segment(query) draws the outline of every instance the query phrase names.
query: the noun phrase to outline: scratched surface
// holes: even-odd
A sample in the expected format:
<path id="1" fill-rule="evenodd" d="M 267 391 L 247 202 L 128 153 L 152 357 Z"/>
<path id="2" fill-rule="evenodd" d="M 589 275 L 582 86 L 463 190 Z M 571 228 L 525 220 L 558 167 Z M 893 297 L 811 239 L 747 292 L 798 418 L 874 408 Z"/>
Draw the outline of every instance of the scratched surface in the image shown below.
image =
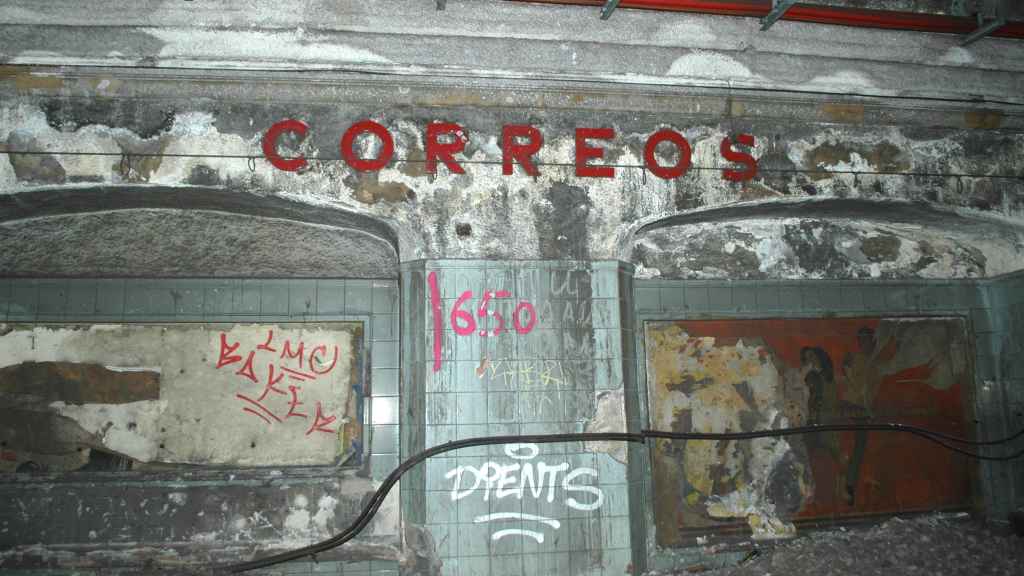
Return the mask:
<path id="1" fill-rule="evenodd" d="M 405 420 L 408 441 L 418 440 L 412 433 L 420 425 L 424 448 L 457 439 L 502 434 L 546 434 L 589 431 L 623 431 L 626 425 L 623 397 L 624 355 L 619 328 L 618 262 L 564 263 L 527 261 L 501 264 L 467 261 L 432 262 L 409 276 L 417 306 L 422 306 L 422 328 L 410 332 L 422 335 L 409 353 L 410 366 L 405 406 L 423 405 L 420 418 Z M 629 509 L 624 447 L 619 443 L 516 444 L 459 450 L 427 461 L 418 477 L 403 478 L 404 510 L 414 511 L 420 501 L 422 516 L 405 516 L 407 522 L 423 523 L 433 537 L 444 575 L 625 573 L 630 560 Z"/>
<path id="2" fill-rule="evenodd" d="M 0 471 L 10 471 L 33 464 L 51 472 L 100 465 L 97 456 L 130 460 L 136 469 L 156 464 L 304 465 L 333 464 L 346 455 L 360 439 L 362 324 L 357 322 L 302 324 L 258 324 L 6 325 L 0 344 L 0 427 L 4 448 Z"/>
<path id="3" fill-rule="evenodd" d="M 969 402 L 964 393 L 972 377 L 963 318 L 850 318 L 655 322 L 646 325 L 651 414 L 653 427 L 681 431 L 723 432 L 835 422 L 902 422 L 965 437 Z M 964 458 L 908 435 L 845 432 L 795 438 L 775 438 L 738 442 L 696 441 L 658 441 L 654 450 L 654 496 L 659 505 L 654 508 L 658 545 L 679 546 L 693 541 L 685 537 L 712 529 L 731 528 L 746 520 L 755 537 L 775 537 L 794 531 L 794 522 L 968 506 L 970 502 L 970 468 Z"/>

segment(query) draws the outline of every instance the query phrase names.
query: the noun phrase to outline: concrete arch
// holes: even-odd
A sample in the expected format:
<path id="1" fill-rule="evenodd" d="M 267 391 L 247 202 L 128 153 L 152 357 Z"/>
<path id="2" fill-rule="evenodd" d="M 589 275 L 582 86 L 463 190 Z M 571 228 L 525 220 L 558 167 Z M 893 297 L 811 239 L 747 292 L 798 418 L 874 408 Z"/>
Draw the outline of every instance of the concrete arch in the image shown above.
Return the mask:
<path id="1" fill-rule="evenodd" d="M 687 212 L 636 224 L 620 244 L 620 258 L 637 266 L 637 277 L 759 279 L 786 278 L 946 278 L 995 276 L 1024 268 L 1024 224 L 1001 217 L 966 209 L 952 209 L 924 202 L 830 198 L 809 198 L 732 204 Z"/>
<path id="2" fill-rule="evenodd" d="M 398 237 L 389 225 L 375 218 L 338 209 L 212 187 L 120 186 L 99 185 L 85 188 L 48 188 L 0 196 L 0 274 L 7 276 L 148 277 L 313 277 L 396 278 L 398 274 Z"/>

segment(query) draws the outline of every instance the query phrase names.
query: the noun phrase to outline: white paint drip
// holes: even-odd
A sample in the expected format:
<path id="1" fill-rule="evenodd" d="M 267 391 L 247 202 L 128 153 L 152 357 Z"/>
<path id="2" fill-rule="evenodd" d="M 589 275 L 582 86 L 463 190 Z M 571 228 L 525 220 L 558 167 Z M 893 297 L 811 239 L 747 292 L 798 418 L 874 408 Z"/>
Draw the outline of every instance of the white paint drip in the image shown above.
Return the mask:
<path id="1" fill-rule="evenodd" d="M 831 91 L 861 91 L 865 90 L 889 93 L 896 92 L 893 90 L 878 90 L 873 80 L 864 72 L 857 70 L 841 70 L 830 74 L 813 77 L 807 84 L 818 89 L 827 89 Z"/>
<path id="2" fill-rule="evenodd" d="M 758 77 L 750 69 L 735 59 L 718 52 L 695 50 L 676 59 L 665 74 L 669 76 L 678 76 L 696 78 L 710 78 L 719 81 L 727 80 L 731 78 L 740 78 L 747 80 Z"/>
<path id="3" fill-rule="evenodd" d="M 212 30 L 189 28 L 156 28 L 146 31 L 164 42 L 159 57 L 159 62 L 181 64 L 195 63 L 201 66 L 218 66 L 231 67 L 245 66 L 247 62 L 259 62 L 266 67 L 322 67 L 326 65 L 365 64 L 389 64 L 390 60 L 371 51 L 354 46 L 330 42 L 325 35 L 307 33 L 301 29 L 277 31 Z"/>
<path id="4" fill-rule="evenodd" d="M 93 404 L 75 405 L 57 401 L 50 404 L 60 415 L 72 419 L 88 432 L 98 436 L 105 447 L 112 451 L 143 462 L 153 461 L 157 457 L 160 432 L 160 420 L 167 407 L 167 402 L 160 400 L 145 400 L 121 404 Z"/>
<path id="5" fill-rule="evenodd" d="M 330 528 L 329 523 L 333 521 L 335 516 L 335 510 L 338 500 L 332 496 L 328 495 L 324 495 L 318 501 L 318 507 L 317 511 L 312 518 L 312 522 L 317 529 L 322 532 L 327 532 Z"/>

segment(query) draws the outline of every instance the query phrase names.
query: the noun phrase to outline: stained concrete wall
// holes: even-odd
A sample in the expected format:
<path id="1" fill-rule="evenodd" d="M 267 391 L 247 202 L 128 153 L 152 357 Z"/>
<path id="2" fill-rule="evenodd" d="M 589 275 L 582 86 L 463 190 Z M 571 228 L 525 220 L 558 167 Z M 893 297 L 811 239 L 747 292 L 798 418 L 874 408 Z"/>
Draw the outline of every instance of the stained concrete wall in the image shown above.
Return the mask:
<path id="1" fill-rule="evenodd" d="M 916 279 L 983 278 L 1021 269 L 1024 215 L 1021 48 L 1014 41 L 990 40 L 962 49 L 954 36 L 831 28 L 782 22 L 760 35 L 755 20 L 621 10 L 607 23 L 585 8 L 453 1 L 440 13 L 431 2 L 301 2 L 289 11 L 270 1 L 183 3 L 154 1 L 95 5 L 13 2 L 0 18 L 0 139 L 9 154 L 0 159 L 1 275 L 36 277 L 28 288 L 0 282 L 13 301 L 29 302 L 30 320 L 116 319 L 124 320 L 209 319 L 209 312 L 247 318 L 266 313 L 313 320 L 335 312 L 310 311 L 322 280 L 296 284 L 280 277 L 392 278 L 402 261 L 402 346 L 393 306 L 369 342 L 375 396 L 366 414 L 374 427 L 369 475 L 247 476 L 252 492 L 226 494 L 229 476 L 195 476 L 214 490 L 186 482 L 188 503 L 207 497 L 212 508 L 182 511 L 181 524 L 201 516 L 229 520 L 214 510 L 227 497 L 255 502 L 244 514 L 273 510 L 262 533 L 228 527 L 199 547 L 192 532 L 153 532 L 154 542 L 197 549 L 173 560 L 196 566 L 209 557 L 233 559 L 296 544 L 281 527 L 308 516 L 302 543 L 343 526 L 369 489 L 403 456 L 447 438 L 504 430 L 638 429 L 648 420 L 634 352 L 654 281 L 682 288 L 658 297 L 659 312 L 676 318 L 700 310 L 709 315 L 927 309 L 986 316 L 990 307 L 962 294 L 957 281 L 936 291 Z M 557 531 L 542 522 L 547 540 L 495 536 L 476 517 L 531 498 L 484 498 L 483 488 L 451 501 L 451 469 L 432 464 L 413 471 L 385 507 L 378 534 L 386 543 L 364 541 L 336 557 L 280 570 L 361 573 L 398 570 L 395 563 L 340 565 L 339 559 L 403 557 L 405 571 L 594 573 L 677 566 L 704 553 L 653 550 L 645 451 L 574 445 L 519 459 L 499 448 L 452 457 L 452 468 L 533 461 L 596 469 L 605 501 L 596 511 L 570 508 L 567 498 L 536 499 L 534 513 L 560 521 Z M 444 311 L 466 290 L 502 289 L 552 305 L 535 333 L 522 338 L 443 337 L 441 372 L 433 373 L 432 311 L 426 274 L 441 274 Z M 352 122 L 367 118 L 383 123 L 396 137 L 396 161 L 375 174 L 359 174 L 337 160 L 339 137 Z M 662 181 L 641 168 L 644 139 L 663 126 L 682 131 L 694 147 L 694 168 L 680 180 Z M 469 134 L 464 175 L 424 172 L 423 128 L 434 120 L 459 121 Z M 545 136 L 540 177 L 500 175 L 501 125 L 534 123 Z M 305 142 L 284 138 L 281 151 L 327 158 L 296 174 L 281 173 L 261 160 L 260 136 L 273 123 L 291 116 L 312 126 Z M 614 127 L 606 158 L 618 165 L 614 180 L 575 178 L 573 131 L 577 126 Z M 745 185 L 722 181 L 718 142 L 741 131 L 755 135 L 760 174 Z M 74 564 L 89 532 L 59 536 L 23 518 L 44 540 L 75 545 L 18 549 L 17 565 Z M 204 298 L 168 299 L 164 284 L 97 282 L 91 298 L 51 278 L 64 276 L 176 277 Z M 103 497 L 57 480 L 32 486 L 35 510 L 45 511 L 53 484 L 73 503 Z M 110 559 L 114 545 L 91 544 L 103 571 L 160 555 L 156 548 Z M 312 522 L 325 495 L 345 502 L 325 526 Z M 806 279 L 888 279 L 856 290 Z M 396 546 L 398 513 L 414 532 Z M 145 528 L 128 521 L 118 529 L 126 540 Z M 260 280 L 197 280 L 196 276 L 251 276 Z M 531 286 L 533 275 L 575 280 Z M 26 486 L 16 479 L 4 488 L 23 498 Z M 707 278 L 756 280 L 758 284 L 707 282 Z M 583 370 L 558 371 L 564 361 L 585 365 Z M 403 368 L 399 403 L 398 352 Z"/>
<path id="2" fill-rule="evenodd" d="M 103 99 L 63 86 L 51 96 L 27 94 L 12 80 L 1 127 L 9 150 L 54 151 L 105 151 L 110 157 L 8 154 L 4 190 L 36 205 L 36 194 L 75 199 L 85 183 L 140 186 L 145 196 L 175 198 L 174 187 L 193 185 L 216 188 L 234 204 L 263 205 L 268 194 L 377 221 L 379 238 L 395 237 L 401 259 L 449 257 L 468 258 L 621 259 L 638 263 L 640 277 L 936 277 L 997 275 L 1017 269 L 1024 244 L 1020 212 L 1022 192 L 1017 163 L 1024 140 L 1016 130 L 965 129 L 963 106 L 947 110 L 938 127 L 904 114 L 896 105 L 874 117 L 827 117 L 830 102 L 810 99 L 798 105 L 762 98 L 740 101 L 725 94 L 666 100 L 657 94 L 620 97 L 608 92 L 568 109 L 557 102 L 577 95 L 563 90 L 555 99 L 530 91 L 451 88 L 417 91 L 413 100 L 368 80 L 363 89 L 383 99 L 381 104 L 365 104 L 358 84 L 346 83 L 346 92 L 312 86 L 299 104 L 269 104 L 234 91 L 256 89 L 252 80 L 180 85 L 165 127 L 146 120 L 167 107 L 165 98 Z M 396 137 L 396 162 L 376 173 L 358 173 L 340 161 L 316 162 L 300 173 L 284 173 L 259 160 L 251 172 L 246 157 L 260 155 L 260 136 L 272 123 L 289 116 L 304 119 L 313 129 L 298 151 L 336 159 L 339 136 L 354 122 L 367 117 L 382 122 Z M 82 273 L 61 250 L 28 249 L 46 243 L 36 236 L 60 223 L 60 244 L 84 242 L 98 249 L 93 267 L 110 272 L 117 261 L 89 237 L 117 241 L 125 217 L 83 215 L 33 226 L 11 222 L 5 225 L 14 271 Z M 427 175 L 422 164 L 424 126 L 435 119 L 461 122 L 468 134 L 466 174 Z M 694 148 L 694 169 L 679 179 L 665 182 L 641 169 L 645 137 L 667 125 L 684 132 Z M 309 262 L 326 262 L 329 250 L 351 250 L 367 261 L 358 267 L 372 270 L 387 258 L 369 237 L 304 229 L 274 231 L 274 224 L 256 221 L 263 232 L 255 246 L 265 246 L 276 233 L 308 241 Z M 536 123 L 545 136 L 540 177 L 501 176 L 499 142 L 502 124 Z M 607 161 L 623 166 L 612 180 L 574 176 L 574 129 L 580 126 L 611 126 L 619 136 L 607 145 Z M 737 131 L 755 135 L 760 174 L 740 185 L 721 178 L 720 139 Z M 162 246 L 183 246 L 197 230 L 205 240 L 192 247 L 217 252 L 211 229 L 171 216 L 151 270 L 180 272 Z M 221 264 L 209 256 L 196 265 L 219 274 L 238 272 L 247 265 L 309 275 L 312 267 L 280 262 L 269 246 L 260 249 L 269 256 Z M 223 219 L 235 247 L 251 238 L 249 221 Z M 78 213 L 140 206 L 133 198 L 115 199 L 75 209 Z M 229 109 L 192 101 L 200 93 L 230 99 Z M 274 85 L 263 97 L 278 101 L 292 96 Z M 161 151 L 213 157 L 144 157 Z M 159 82 L 130 84 L 144 93 L 159 89 Z M 807 112 L 827 114 L 819 122 L 801 119 Z M 136 214 L 140 227 L 159 215 Z M 822 199 L 834 200 L 829 209 L 820 208 Z M 864 103 L 848 104 L 867 115 Z M 131 168 L 121 172 L 122 154 Z M 739 104 L 753 112 L 734 113 Z M 40 262 L 35 254 L 54 252 Z"/>

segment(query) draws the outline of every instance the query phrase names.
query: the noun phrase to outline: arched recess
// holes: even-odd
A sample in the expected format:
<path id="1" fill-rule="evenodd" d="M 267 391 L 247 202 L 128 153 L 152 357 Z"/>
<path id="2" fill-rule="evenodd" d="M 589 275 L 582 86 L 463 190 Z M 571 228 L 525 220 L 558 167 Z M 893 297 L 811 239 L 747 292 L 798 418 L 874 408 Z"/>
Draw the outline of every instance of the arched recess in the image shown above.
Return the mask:
<path id="1" fill-rule="evenodd" d="M 750 280 L 765 279 L 942 278 L 969 278 L 998 276 L 1024 267 L 1024 224 L 966 210 L 950 210 L 925 203 L 828 198 L 729 205 L 675 215 L 639 226 L 623 246 L 622 258 L 637 266 L 637 277 Z"/>
<path id="2" fill-rule="evenodd" d="M 640 425 L 656 429 L 697 430 L 697 423 L 746 430 L 819 422 L 872 412 L 882 422 L 911 422 L 936 431 L 946 425 L 965 436 L 975 422 L 982 437 L 994 437 L 1011 417 L 1003 399 L 1013 393 L 999 375 L 1008 373 L 1010 300 L 1000 286 L 1007 274 L 1024 269 L 1024 224 L 1006 217 L 915 202 L 827 198 L 744 203 L 698 210 L 639 224 L 621 246 L 620 257 L 635 264 L 638 415 Z M 842 447 L 793 439 L 785 456 L 758 472 L 754 457 L 742 456 L 734 468 L 747 476 L 735 488 L 708 471 L 696 449 L 659 447 L 639 452 L 631 471 L 640 486 L 630 496 L 645 509 L 646 541 L 632 543 L 655 556 L 665 549 L 686 546 L 695 530 L 744 527 L 767 538 L 803 529 L 820 514 L 838 522 L 862 514 L 890 514 L 932 476 L 955 480 L 913 504 L 921 509 L 973 506 L 972 490 L 980 487 L 990 514 L 1011 489 L 992 480 L 973 480 L 967 465 L 947 463 L 948 455 L 892 440 L 870 443 L 852 438 Z M 917 465 L 912 476 L 887 476 L 881 473 L 900 460 L 928 461 Z M 686 502 L 686 516 L 677 508 L 648 506 L 648 502 Z M 745 512 L 717 504 L 722 502 L 744 502 Z M 871 365 L 879 376 L 866 376 L 856 368 Z M 685 524 L 676 521 L 681 517 L 701 519 Z M 997 475 L 983 466 L 981 477 Z M 942 398 L 945 412 L 934 409 Z"/>
<path id="3" fill-rule="evenodd" d="M 204 187 L 97 186 L 92 188 L 55 188 L 0 196 L 0 270 L 4 276 L 61 277 L 186 277 L 398 278 L 397 236 L 391 228 L 377 219 L 336 209 L 308 205 L 276 197 L 255 195 Z"/>
<path id="4" fill-rule="evenodd" d="M 175 566 L 251 560 L 254 547 L 237 547 L 239 539 L 248 538 L 265 554 L 346 529 L 374 487 L 369 477 L 397 457 L 397 439 L 389 445 L 377 437 L 397 438 L 399 300 L 397 234 L 381 220 L 341 210 L 214 187 L 97 186 L 41 189 L 0 196 L 0 337 L 30 339 L 31 348 L 0 343 L 7 364 L 0 367 L 0 422 L 5 461 L 0 462 L 0 501 L 33 511 L 19 516 L 0 539 L 0 547 L 15 551 L 16 562 L 3 567 L 28 569 L 65 563 L 111 569 L 151 562 L 159 568 L 172 549 Z M 363 559 L 392 560 L 400 553 L 396 506 L 386 505 L 374 529 L 374 542 L 357 541 L 347 553 Z M 288 532 L 290 507 L 299 502 L 321 512 L 326 524 L 311 521 Z M 241 394 L 257 400 L 266 382 L 279 386 L 262 400 L 274 415 L 246 413 Z M 61 511 L 80 509 L 74 533 L 51 529 L 66 522 Z M 116 489 L 127 515 L 101 507 Z M 245 519 L 257 517 L 274 529 L 255 536 Z M 293 369 L 300 380 L 275 378 L 271 367 Z M 280 470 L 281 484 L 266 483 L 268 465 Z M 340 347 L 347 363 L 331 363 L 330 349 Z M 55 345 L 36 334 L 61 332 Z M 139 517 L 160 518 L 161 526 L 133 521 Z M 0 504 L 0 517 L 15 519 L 14 511 Z M 260 344 L 271 350 L 248 364 Z M 225 348 L 238 359 L 220 366 Z M 300 387 L 302 396 L 290 395 L 288 385 Z M 322 375 L 326 365 L 345 367 Z M 299 455 L 305 445 L 311 446 L 308 459 Z M 174 478 L 173 494 L 162 480 Z M 160 541 L 159 549 L 140 542 Z"/>

